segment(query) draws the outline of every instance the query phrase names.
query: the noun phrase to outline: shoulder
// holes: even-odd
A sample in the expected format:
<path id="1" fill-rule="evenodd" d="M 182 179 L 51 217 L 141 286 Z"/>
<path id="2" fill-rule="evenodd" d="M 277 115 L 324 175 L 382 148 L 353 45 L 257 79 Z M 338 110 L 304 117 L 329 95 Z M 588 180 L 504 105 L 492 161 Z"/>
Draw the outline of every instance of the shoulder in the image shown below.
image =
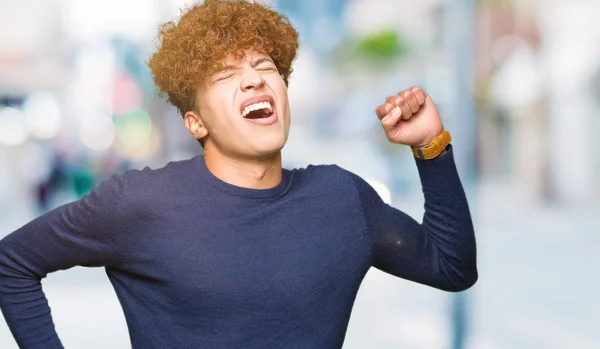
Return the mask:
<path id="1" fill-rule="evenodd" d="M 296 173 L 295 183 L 298 182 L 303 185 L 309 186 L 328 193 L 337 192 L 345 196 L 345 198 L 354 197 L 358 198 L 361 202 L 378 203 L 382 198 L 370 181 L 366 179 L 354 172 L 337 165 L 331 164 L 325 165 L 310 165 L 304 168 L 294 170 Z"/>
<path id="2" fill-rule="evenodd" d="M 154 168 L 147 166 L 140 169 L 129 169 L 117 176 L 129 187 L 133 189 L 139 189 L 142 187 L 147 190 L 152 188 L 156 188 L 156 185 L 163 185 L 167 183 L 173 183 L 178 180 L 183 180 L 195 171 L 195 158 L 177 161 L 171 161 L 160 167 Z"/>
<path id="3" fill-rule="evenodd" d="M 195 171 L 195 158 L 177 161 L 171 161 L 163 166 L 155 168 L 148 166 L 138 169 L 132 168 L 113 175 L 102 183 L 99 187 L 110 187 L 114 191 L 118 190 L 124 205 L 131 206 L 144 205 L 151 202 L 155 202 L 159 198 L 172 194 L 178 191 L 178 187 L 185 187 L 186 183 Z"/>
<path id="4" fill-rule="evenodd" d="M 330 164 L 315 165 L 311 164 L 301 168 L 296 168 L 291 171 L 294 173 L 294 181 L 297 182 L 311 184 L 318 184 L 320 183 L 329 185 L 338 184 L 349 183 L 350 179 L 349 172 L 345 170 L 337 165 Z"/>
<path id="5" fill-rule="evenodd" d="M 365 185 L 370 187 L 366 180 L 353 172 L 337 165 L 333 164 L 326 164 L 322 165 L 309 165 L 303 168 L 294 169 L 295 176 L 294 183 L 302 185 L 309 185 L 315 187 L 327 188 L 329 190 L 341 190 L 349 194 L 349 191 L 358 191 L 364 187 Z"/>

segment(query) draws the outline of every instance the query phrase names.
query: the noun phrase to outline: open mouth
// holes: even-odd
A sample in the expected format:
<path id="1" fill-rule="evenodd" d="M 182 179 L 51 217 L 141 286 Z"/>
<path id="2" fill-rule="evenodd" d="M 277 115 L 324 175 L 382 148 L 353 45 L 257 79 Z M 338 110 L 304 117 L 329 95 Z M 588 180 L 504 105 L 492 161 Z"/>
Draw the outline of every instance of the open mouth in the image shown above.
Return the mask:
<path id="1" fill-rule="evenodd" d="M 242 111 L 242 117 L 248 119 L 261 119 L 270 117 L 274 113 L 272 103 L 265 101 L 251 104 L 245 107 Z"/>

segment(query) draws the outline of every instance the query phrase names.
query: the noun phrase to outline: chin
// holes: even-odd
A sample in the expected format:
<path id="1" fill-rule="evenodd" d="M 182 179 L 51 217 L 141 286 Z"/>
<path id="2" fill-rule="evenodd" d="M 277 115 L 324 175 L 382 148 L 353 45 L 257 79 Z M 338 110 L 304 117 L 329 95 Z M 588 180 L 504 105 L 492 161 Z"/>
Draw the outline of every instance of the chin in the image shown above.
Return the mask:
<path id="1" fill-rule="evenodd" d="M 260 143 L 254 146 L 254 152 L 257 156 L 262 157 L 272 157 L 278 155 L 286 144 L 286 140 L 277 140 L 267 141 L 265 140 Z"/>

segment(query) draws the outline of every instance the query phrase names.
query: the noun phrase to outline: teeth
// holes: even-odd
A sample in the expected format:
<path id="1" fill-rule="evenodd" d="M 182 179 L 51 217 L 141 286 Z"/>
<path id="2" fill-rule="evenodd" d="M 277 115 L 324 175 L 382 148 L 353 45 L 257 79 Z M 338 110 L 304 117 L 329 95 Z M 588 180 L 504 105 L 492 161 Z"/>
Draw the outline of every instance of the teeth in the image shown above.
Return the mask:
<path id="1" fill-rule="evenodd" d="M 250 112 L 263 109 L 267 109 L 269 111 L 267 112 L 272 112 L 272 107 L 270 103 L 268 102 L 262 102 L 258 103 L 252 104 L 246 107 L 242 112 L 242 117 L 246 117 Z"/>

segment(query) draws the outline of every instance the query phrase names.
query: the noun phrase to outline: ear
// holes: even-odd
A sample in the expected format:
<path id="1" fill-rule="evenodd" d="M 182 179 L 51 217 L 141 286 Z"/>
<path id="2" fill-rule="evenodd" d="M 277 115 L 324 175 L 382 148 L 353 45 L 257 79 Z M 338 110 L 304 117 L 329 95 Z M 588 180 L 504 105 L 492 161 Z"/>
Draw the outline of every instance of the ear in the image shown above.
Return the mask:
<path id="1" fill-rule="evenodd" d="M 194 137 L 198 140 L 202 139 L 208 135 L 208 131 L 200 115 L 193 111 L 187 111 L 184 116 L 184 122 L 186 127 Z"/>

